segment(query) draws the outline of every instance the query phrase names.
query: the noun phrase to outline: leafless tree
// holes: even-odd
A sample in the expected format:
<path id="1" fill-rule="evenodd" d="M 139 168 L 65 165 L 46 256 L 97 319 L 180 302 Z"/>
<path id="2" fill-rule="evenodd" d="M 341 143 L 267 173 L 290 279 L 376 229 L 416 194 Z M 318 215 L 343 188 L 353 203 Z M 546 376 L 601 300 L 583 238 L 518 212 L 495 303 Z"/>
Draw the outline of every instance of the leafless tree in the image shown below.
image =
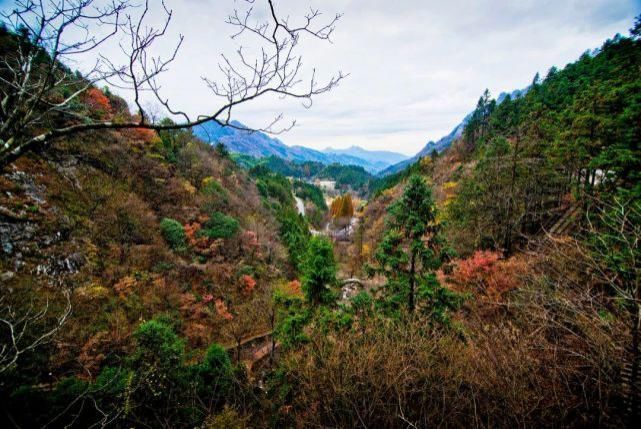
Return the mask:
<path id="1" fill-rule="evenodd" d="M 42 309 L 36 310 L 32 304 L 24 313 L 5 302 L 5 297 L 0 297 L 0 369 L 0 375 L 15 365 L 20 356 L 50 341 L 63 326 L 71 313 L 71 306 L 70 295 L 68 291 L 64 293 L 66 300 L 66 307 L 56 319 L 55 323 L 52 327 L 43 329 L 38 326 L 48 317 L 49 307 L 48 299 Z"/>
<path id="2" fill-rule="evenodd" d="M 627 415 L 629 422 L 635 425 L 641 416 L 641 250 L 641 201 L 617 196 L 606 202 L 593 196 L 594 213 L 587 213 L 587 232 L 591 240 L 590 252 L 586 256 L 597 277 L 605 284 L 612 288 L 624 303 L 630 314 L 630 341 L 626 351 L 626 362 L 622 376 L 627 402 Z"/>
<path id="3" fill-rule="evenodd" d="M 241 45 L 233 59 L 223 54 L 219 68 L 223 77 L 222 81 L 207 77 L 202 78 L 204 85 L 223 101 L 203 114 L 192 117 L 176 107 L 162 94 L 160 78 L 176 59 L 184 38 L 180 35 L 171 53 L 165 57 L 154 55 L 153 50 L 167 33 L 173 14 L 164 1 L 160 2 L 164 20 L 157 28 L 149 23 L 151 13 L 148 0 L 138 8 L 131 0 L 15 0 L 15 8 L 2 16 L 16 39 L 16 52 L 0 59 L 0 167 L 7 165 L 27 151 L 47 146 L 57 138 L 91 130 L 137 128 L 160 130 L 187 128 L 213 120 L 223 126 L 236 127 L 231 120 L 234 108 L 269 94 L 302 100 L 304 107 L 310 107 L 314 96 L 327 92 L 337 86 L 346 76 L 341 71 L 320 84 L 315 68 L 305 79 L 298 47 L 302 38 L 307 37 L 329 41 L 340 14 L 322 23 L 322 13 L 312 9 L 295 24 L 292 19 L 279 17 L 272 0 L 264 0 L 268 21 L 254 20 L 257 0 L 245 0 L 247 11 L 235 10 L 225 21 L 235 30 L 231 38 L 247 40 L 257 54 L 252 56 Z M 97 120 L 78 108 L 77 100 L 90 88 L 104 84 L 132 92 L 136 113 L 129 119 Z M 142 100 L 144 93 L 150 94 L 168 113 L 179 119 L 176 123 L 152 122 Z M 81 77 L 67 68 L 71 60 L 80 55 L 94 55 L 95 65 Z M 125 60 L 121 63 L 100 53 L 100 47 L 112 39 L 117 42 Z M 286 131 L 295 125 L 295 121 L 285 126 L 279 124 L 283 118 L 281 114 L 260 130 L 275 133 Z"/>

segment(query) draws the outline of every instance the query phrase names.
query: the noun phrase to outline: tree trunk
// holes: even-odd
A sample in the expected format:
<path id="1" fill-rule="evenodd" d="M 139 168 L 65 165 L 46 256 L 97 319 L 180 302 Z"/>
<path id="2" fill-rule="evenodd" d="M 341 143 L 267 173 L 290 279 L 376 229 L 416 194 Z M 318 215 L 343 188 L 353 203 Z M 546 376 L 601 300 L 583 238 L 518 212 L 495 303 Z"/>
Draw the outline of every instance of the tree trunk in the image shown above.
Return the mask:
<path id="1" fill-rule="evenodd" d="M 504 253 L 506 257 L 511 254 L 512 240 L 512 233 L 513 227 L 511 218 L 513 209 L 512 207 L 514 203 L 514 191 L 516 184 L 516 173 L 517 159 L 520 141 L 519 136 L 517 136 L 512 159 L 511 174 L 509 191 L 507 196 L 508 202 L 506 220 L 506 224 L 503 243 Z"/>
<path id="2" fill-rule="evenodd" d="M 410 273 L 409 284 L 410 282 L 409 300 L 408 305 L 410 313 L 413 313 L 415 306 L 415 296 L 414 298 L 415 290 L 415 264 L 416 252 L 412 251 L 411 257 L 410 268 Z"/>
<path id="3" fill-rule="evenodd" d="M 639 375 L 641 360 L 639 331 L 641 320 L 641 304 L 636 304 L 634 308 L 634 313 L 632 316 L 632 336 L 630 348 L 627 352 L 629 359 L 624 365 L 622 379 L 625 391 L 624 391 L 626 406 L 626 426 L 630 428 L 637 427 L 638 423 L 641 418 L 641 410 L 639 384 Z"/>

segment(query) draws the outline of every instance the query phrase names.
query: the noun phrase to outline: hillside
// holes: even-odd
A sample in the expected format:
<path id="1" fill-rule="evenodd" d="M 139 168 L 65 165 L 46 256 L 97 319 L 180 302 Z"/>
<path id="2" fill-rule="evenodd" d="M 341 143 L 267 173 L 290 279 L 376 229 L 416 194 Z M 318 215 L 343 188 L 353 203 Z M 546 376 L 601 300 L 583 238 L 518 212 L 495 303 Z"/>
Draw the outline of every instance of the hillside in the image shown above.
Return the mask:
<path id="1" fill-rule="evenodd" d="M 309 161 L 300 163 L 286 160 L 276 156 L 270 156 L 262 158 L 256 158 L 245 155 L 232 154 L 232 158 L 241 166 L 247 169 L 252 169 L 258 167 L 263 167 L 275 173 L 288 177 L 296 178 L 309 183 L 316 182 L 320 180 L 329 180 L 335 182 L 336 191 L 346 192 L 350 191 L 365 197 L 369 192 L 371 183 L 375 178 L 362 167 L 351 165 L 345 165 L 334 163 L 327 165 L 319 162 Z"/>
<path id="2" fill-rule="evenodd" d="M 353 148 L 326 153 L 287 145 L 265 134 L 239 131 L 240 121 L 221 127 L 233 108 L 265 93 L 305 101 L 333 89 L 344 76 L 341 72 L 324 85 L 314 70 L 299 88 L 301 58 L 292 53 L 309 37 L 328 42 L 340 15 L 319 26 L 315 8 L 300 17 L 281 16 L 279 2 L 248 2 L 226 19 L 235 29 L 234 46 L 256 37 L 231 61 L 223 55 L 221 82 L 203 80 L 224 101 L 218 115 L 180 118 L 160 94 L 156 77 L 171 66 L 183 38 L 168 61 L 146 49 L 169 30 L 173 12 L 167 5 L 100 3 L 33 0 L 11 14 L 17 24 L 0 25 L 0 394 L 0 422 L 3 428 L 433 428 L 636 428 L 641 420 L 641 49 L 641 15 L 627 37 L 617 35 L 562 68 L 535 75 L 528 89 L 494 97 L 486 89 L 472 112 L 453 131 L 383 177 L 374 177 L 364 165 L 341 164 L 356 159 L 372 168 L 394 153 Z M 96 79 L 75 70 L 61 52 L 90 53 L 104 67 L 103 40 L 91 25 L 97 23 L 131 38 L 129 65 Z M 411 20 L 388 27 L 367 14 L 356 17 L 387 40 L 412 35 Z M 138 96 L 145 91 L 156 97 L 172 118 L 151 117 Z M 108 86 L 114 76 L 134 86 L 132 106 Z M 398 70 L 412 78 L 420 67 L 409 58 Z M 331 115 L 349 113 L 346 91 L 333 103 L 346 106 Z M 144 16 L 165 17 L 165 26 L 148 26 Z M 395 17 L 393 12 L 368 4 L 376 16 Z M 126 58 L 129 44 L 115 43 Z"/>
<path id="3" fill-rule="evenodd" d="M 300 163 L 305 162 L 318 162 L 324 164 L 330 164 L 337 163 L 343 165 L 353 165 L 361 167 L 371 173 L 377 173 L 406 156 L 398 154 L 385 152 L 370 151 L 360 148 L 353 148 L 345 150 L 331 150 L 319 151 L 300 146 L 288 146 L 278 139 L 271 137 L 260 131 L 247 131 L 239 128 L 246 128 L 242 123 L 232 121 L 232 125 L 236 127 L 224 127 L 214 122 L 209 122 L 194 128 L 194 134 L 204 141 L 213 144 L 221 142 L 232 152 L 251 156 L 257 158 L 276 156 L 286 160 Z"/>

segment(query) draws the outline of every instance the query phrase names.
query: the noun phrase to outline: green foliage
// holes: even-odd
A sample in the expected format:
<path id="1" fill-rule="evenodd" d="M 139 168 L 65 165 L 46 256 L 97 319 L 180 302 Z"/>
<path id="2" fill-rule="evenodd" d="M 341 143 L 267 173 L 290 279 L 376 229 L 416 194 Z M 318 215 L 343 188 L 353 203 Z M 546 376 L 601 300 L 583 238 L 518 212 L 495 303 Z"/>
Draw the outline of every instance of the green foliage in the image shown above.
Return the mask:
<path id="1" fill-rule="evenodd" d="M 319 236 L 315 236 L 310 240 L 302 267 L 302 287 L 308 302 L 316 304 L 326 304 L 331 303 L 334 298 L 334 293 L 330 290 L 336 283 L 336 274 L 337 270 L 334 258 L 332 243 L 326 238 Z"/>
<path id="2" fill-rule="evenodd" d="M 171 248 L 176 251 L 180 251 L 186 249 L 186 237 L 183 225 L 179 222 L 173 219 L 167 218 L 163 218 L 160 224 L 161 232 L 164 238 Z"/>
<path id="3" fill-rule="evenodd" d="M 346 190 L 351 189 L 361 194 L 366 194 L 368 191 L 369 184 L 373 177 L 363 167 L 350 165 L 330 164 L 317 174 L 317 178 L 334 180 L 338 189 Z"/>
<path id="4" fill-rule="evenodd" d="M 261 196 L 266 199 L 271 200 L 275 203 L 275 209 L 280 210 L 294 206 L 294 199 L 292 193 L 292 188 L 291 184 L 287 178 L 277 173 L 272 172 L 262 164 L 260 164 L 250 170 L 250 174 L 256 179 L 256 185 Z"/>
<path id="5" fill-rule="evenodd" d="M 641 15 L 638 15 L 635 20 L 634 26 L 630 29 L 630 33 L 633 38 L 637 38 L 637 39 L 641 37 Z"/>
<path id="6" fill-rule="evenodd" d="M 351 328 L 353 321 L 353 315 L 344 305 L 337 309 L 333 309 L 323 306 L 318 309 L 315 320 L 317 327 L 320 329 L 322 333 L 327 334 L 330 332 L 339 332 Z"/>
<path id="7" fill-rule="evenodd" d="M 141 324 L 134 334 L 137 346 L 136 351 L 131 358 L 131 365 L 133 369 L 141 369 L 151 366 L 160 370 L 165 370 L 170 371 L 181 366 L 183 362 L 184 354 L 184 342 L 175 334 L 170 326 L 157 320 L 151 320 Z"/>
<path id="8" fill-rule="evenodd" d="M 239 164 L 250 168 L 250 173 L 256 177 L 263 176 L 268 172 L 287 177 L 291 177 L 308 181 L 315 179 L 324 179 L 336 181 L 337 188 L 345 190 L 350 189 L 361 194 L 367 194 L 370 182 L 375 178 L 363 168 L 358 166 L 337 164 L 325 165 L 319 162 L 308 161 L 300 163 L 283 159 L 279 157 L 273 156 L 260 159 L 250 159 L 245 156 L 239 156 L 235 158 Z"/>
<path id="9" fill-rule="evenodd" d="M 627 301 L 626 305 L 631 306 L 633 313 L 638 311 L 638 298 L 641 292 L 641 197 L 633 192 L 621 190 L 609 200 L 598 200 L 594 202 L 594 207 L 586 214 L 591 228 L 586 232 L 586 243 L 592 254 L 593 260 L 598 264 L 599 272 L 604 273 L 604 277 L 615 294 Z"/>
<path id="10" fill-rule="evenodd" d="M 229 356 L 224 348 L 218 344 L 212 344 L 208 349 L 205 357 L 202 363 L 195 367 L 199 377 L 198 390 L 202 396 L 224 397 L 228 393 L 232 386 L 233 380 L 233 367 Z"/>
<path id="11" fill-rule="evenodd" d="M 281 240 L 287 249 L 290 263 L 296 272 L 300 271 L 302 267 L 302 261 L 307 249 L 307 244 L 310 237 L 310 233 L 305 219 L 292 209 L 282 211 L 279 215 L 280 226 L 279 233 Z"/>
<path id="12" fill-rule="evenodd" d="M 384 289 L 384 300 L 381 305 L 391 314 L 399 316 L 404 306 L 411 314 L 417 306 L 423 314 L 429 315 L 430 321 L 440 323 L 447 322 L 446 312 L 456 307 L 458 303 L 453 294 L 447 292 L 436 280 L 434 273 L 451 255 L 448 247 L 440 235 L 440 227 L 436 220 L 436 210 L 431 190 L 420 176 L 411 176 L 401 197 L 390 209 L 386 232 L 375 254 L 376 266 L 369 270 L 386 276 L 387 282 Z"/>
<path id="13" fill-rule="evenodd" d="M 178 154 L 181 148 L 182 148 L 190 141 L 194 140 L 195 138 L 190 130 L 166 130 L 164 131 L 159 131 L 158 134 L 160 138 L 160 152 L 169 163 L 176 164 L 178 159 Z M 173 120 L 169 118 L 165 118 L 160 121 L 160 125 L 173 125 L 175 124 Z"/>
<path id="14" fill-rule="evenodd" d="M 230 153 L 224 143 L 218 142 L 215 146 L 216 153 L 222 158 L 230 158 Z"/>
<path id="15" fill-rule="evenodd" d="M 227 239 L 236 235 L 240 229 L 240 224 L 235 218 L 226 215 L 220 212 L 216 212 L 211 215 L 210 219 L 203 224 L 203 228 L 200 233 L 212 239 Z"/>
<path id="16" fill-rule="evenodd" d="M 249 155 L 234 152 L 230 154 L 230 158 L 240 167 L 244 169 L 249 170 L 256 166 L 260 161 L 260 159 L 254 157 Z"/>
<path id="17" fill-rule="evenodd" d="M 370 193 L 375 198 L 381 194 L 386 190 L 394 187 L 400 183 L 406 180 L 413 175 L 429 175 L 431 170 L 431 163 L 423 163 L 422 159 L 417 162 L 411 164 L 404 169 L 396 173 L 382 177 L 374 178 L 370 184 Z"/>
<path id="18" fill-rule="evenodd" d="M 202 182 L 201 192 L 206 195 L 210 195 L 215 196 L 222 198 L 226 200 L 228 198 L 228 194 L 225 188 L 221 184 L 220 182 L 213 178 L 207 178 Z"/>
<path id="19" fill-rule="evenodd" d="M 620 189 L 641 193 L 641 100 L 641 79 L 636 71 L 641 67 L 641 41 L 617 36 L 605 42 L 599 50 L 585 54 L 577 61 L 560 70 L 552 68 L 544 80 L 537 78 L 526 94 L 514 99 L 507 97 L 499 106 L 484 93 L 465 131 L 463 156 L 478 161 L 472 173 L 462 181 L 460 191 L 447 214 L 454 234 L 458 231 L 470 231 L 466 252 L 478 247 L 500 249 L 509 255 L 519 240 L 553 224 L 556 211 L 566 209 L 567 196 L 572 195 L 585 207 L 593 196 L 614 195 Z"/>
<path id="20" fill-rule="evenodd" d="M 322 190 L 318 187 L 314 185 L 300 181 L 294 181 L 293 186 L 294 191 L 295 195 L 304 200 L 311 201 L 319 210 L 326 211 L 327 207 L 324 196 Z"/>
<path id="21" fill-rule="evenodd" d="M 300 297 L 284 293 L 280 291 L 275 291 L 273 298 L 276 311 L 276 322 L 274 332 L 275 337 L 278 339 L 284 349 L 290 349 L 295 348 L 307 342 L 309 339 L 304 331 L 305 326 L 310 322 L 310 312 L 304 308 L 303 301 Z"/>

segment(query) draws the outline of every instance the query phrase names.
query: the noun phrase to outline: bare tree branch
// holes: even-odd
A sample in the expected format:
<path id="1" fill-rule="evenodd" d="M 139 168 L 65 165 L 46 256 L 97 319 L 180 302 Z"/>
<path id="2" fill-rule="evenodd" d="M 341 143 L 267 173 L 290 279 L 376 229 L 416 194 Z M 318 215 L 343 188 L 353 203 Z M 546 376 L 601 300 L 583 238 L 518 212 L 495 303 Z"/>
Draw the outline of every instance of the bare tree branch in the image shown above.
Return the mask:
<path id="1" fill-rule="evenodd" d="M 2 17 L 10 24 L 16 40 L 17 54 L 0 60 L 0 167 L 7 165 L 27 151 L 48 145 L 53 139 L 91 130 L 141 128 L 156 130 L 189 128 L 209 121 L 250 132 L 258 130 L 276 134 L 290 130 L 297 122 L 279 126 L 284 116 L 278 113 L 266 127 L 248 128 L 232 123 L 233 113 L 238 107 L 268 95 L 301 100 L 304 107 L 310 108 L 314 97 L 334 89 L 347 75 L 340 72 L 323 82 L 318 81 L 315 68 L 305 79 L 302 58 L 297 51 L 303 36 L 330 42 L 340 14 L 327 21 L 321 21 L 322 12 L 312 9 L 295 24 L 279 17 L 272 0 L 263 0 L 269 19 L 265 21 L 254 21 L 255 0 L 244 0 L 249 8 L 243 12 L 236 10 L 225 20 L 235 31 L 231 37 L 237 40 L 245 38 L 258 54 L 252 57 L 244 47 L 239 47 L 234 58 L 222 54 L 219 66 L 222 80 L 202 76 L 203 84 L 223 102 L 208 112 L 191 117 L 185 110 L 174 107 L 162 93 L 160 79 L 176 59 L 185 37 L 181 34 L 167 57 L 153 55 L 153 48 L 166 36 L 174 12 L 161 0 L 162 24 L 156 27 L 148 23 L 151 12 L 148 0 L 137 8 L 128 0 L 111 0 L 102 6 L 95 0 L 16 0 L 16 7 Z M 91 88 L 101 84 L 129 91 L 133 96 L 136 113 L 132 118 L 100 120 L 78 107 L 78 100 Z M 171 115 L 180 118 L 180 122 L 171 124 L 152 120 L 143 103 L 143 93 L 148 93 Z M 66 66 L 72 56 L 96 52 L 95 66 L 81 78 Z M 120 37 L 118 45 L 126 60 L 122 63 L 99 53 L 97 48 L 116 36 Z M 81 37 L 69 37 L 69 27 L 79 31 Z"/>
<path id="2" fill-rule="evenodd" d="M 65 323 L 71 313 L 70 291 L 65 291 L 66 307 L 56 321 L 53 327 L 38 333 L 32 332 L 38 323 L 44 320 L 49 310 L 49 300 L 41 310 L 35 310 L 32 304 L 22 315 L 13 307 L 5 303 L 5 297 L 0 297 L 0 323 L 2 334 L 0 348 L 0 374 L 13 367 L 22 355 L 52 340 Z"/>

